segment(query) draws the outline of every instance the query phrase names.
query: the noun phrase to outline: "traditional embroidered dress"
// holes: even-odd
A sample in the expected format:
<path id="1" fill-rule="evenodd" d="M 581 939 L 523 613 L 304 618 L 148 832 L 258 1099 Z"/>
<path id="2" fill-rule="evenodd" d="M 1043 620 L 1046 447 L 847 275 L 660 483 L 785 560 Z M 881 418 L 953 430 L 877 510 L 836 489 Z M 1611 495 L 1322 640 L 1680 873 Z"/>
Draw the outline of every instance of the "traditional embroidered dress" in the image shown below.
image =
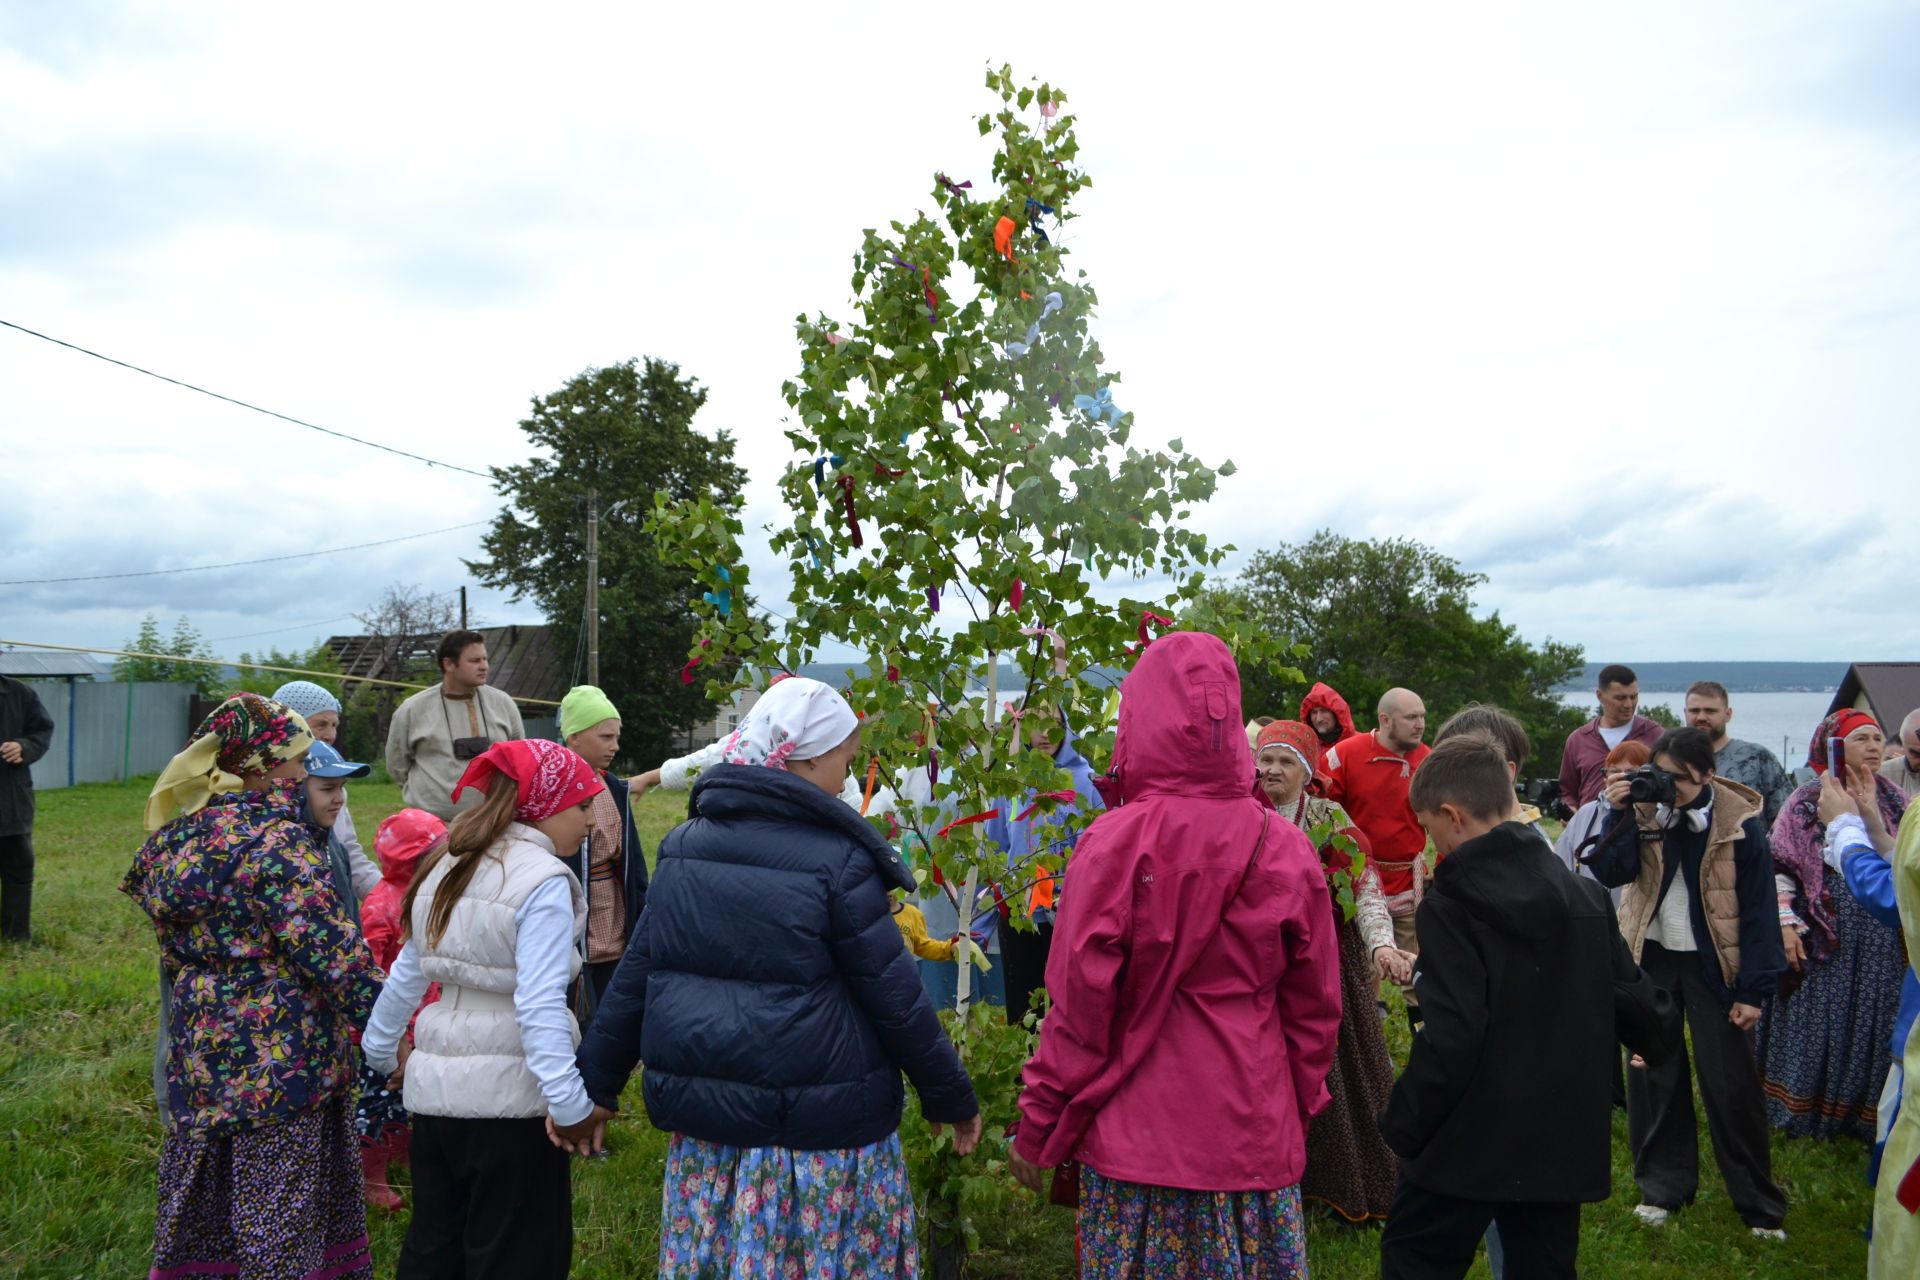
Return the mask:
<path id="1" fill-rule="evenodd" d="M 1780 813 L 1771 836 L 1777 872 L 1794 886 L 1794 911 L 1808 926 L 1804 979 L 1791 995 L 1770 1000 L 1755 1036 L 1770 1121 L 1790 1136 L 1817 1137 L 1850 1134 L 1870 1142 L 1875 1139 L 1878 1101 L 1890 1064 L 1889 1040 L 1906 963 L 1900 936 L 1873 920 L 1848 889 L 1842 876 L 1821 861 L 1826 827 L 1817 818 L 1818 783 L 1797 789 Z M 1897 786 L 1876 777 L 1882 817 L 1890 831 L 1897 829 L 1906 801 Z"/>

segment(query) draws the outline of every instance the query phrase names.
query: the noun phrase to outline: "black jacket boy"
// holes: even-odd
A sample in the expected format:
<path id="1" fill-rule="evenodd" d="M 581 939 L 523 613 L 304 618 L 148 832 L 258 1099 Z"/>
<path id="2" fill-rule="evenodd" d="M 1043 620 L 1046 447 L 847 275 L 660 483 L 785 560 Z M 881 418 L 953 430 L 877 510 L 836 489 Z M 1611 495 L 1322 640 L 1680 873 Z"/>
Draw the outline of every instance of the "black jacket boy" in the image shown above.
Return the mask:
<path id="1" fill-rule="evenodd" d="M 1610 1194 L 1612 1068 L 1617 1040 L 1655 1063 L 1670 1054 L 1680 1035 L 1676 1007 L 1639 971 L 1618 931 L 1610 898 L 1597 883 L 1571 875 L 1543 839 L 1526 825 L 1507 823 L 1462 844 L 1441 862 L 1415 919 L 1421 952 L 1415 981 L 1425 1022 L 1380 1121 L 1383 1137 L 1404 1160 L 1404 1176 L 1424 1190 L 1474 1201 L 1563 1203 L 1601 1201 Z"/>

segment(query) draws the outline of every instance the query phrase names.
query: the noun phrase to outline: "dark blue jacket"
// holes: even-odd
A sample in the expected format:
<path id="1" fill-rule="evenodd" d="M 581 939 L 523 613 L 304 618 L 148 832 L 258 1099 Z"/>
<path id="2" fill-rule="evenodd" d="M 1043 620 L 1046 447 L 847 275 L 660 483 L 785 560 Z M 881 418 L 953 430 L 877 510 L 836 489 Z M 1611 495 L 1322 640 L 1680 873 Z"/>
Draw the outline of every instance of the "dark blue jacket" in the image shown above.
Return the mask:
<path id="1" fill-rule="evenodd" d="M 646 901 L 649 879 L 644 848 L 639 838 L 632 811 L 629 783 L 609 771 L 600 775 L 619 813 L 622 830 L 622 865 L 625 900 L 625 933 L 629 940 Z M 587 876 L 585 841 L 573 855 L 562 857 L 561 861 L 571 870 L 590 897 L 592 892 Z"/>
<path id="2" fill-rule="evenodd" d="M 854 1148 L 880 1141 L 897 1130 L 903 1107 L 902 1070 L 912 1079 L 928 1120 L 956 1124 L 977 1114 L 975 1095 L 891 916 L 889 891 L 914 884 L 898 854 L 846 804 L 795 775 L 764 767 L 721 765 L 706 770 L 691 791 L 688 820 L 662 840 L 648 903 L 578 1056 L 588 1092 L 596 1102 L 613 1107 L 638 1060 L 645 1060 L 644 1100 L 654 1126 L 717 1144 L 809 1150 Z"/>

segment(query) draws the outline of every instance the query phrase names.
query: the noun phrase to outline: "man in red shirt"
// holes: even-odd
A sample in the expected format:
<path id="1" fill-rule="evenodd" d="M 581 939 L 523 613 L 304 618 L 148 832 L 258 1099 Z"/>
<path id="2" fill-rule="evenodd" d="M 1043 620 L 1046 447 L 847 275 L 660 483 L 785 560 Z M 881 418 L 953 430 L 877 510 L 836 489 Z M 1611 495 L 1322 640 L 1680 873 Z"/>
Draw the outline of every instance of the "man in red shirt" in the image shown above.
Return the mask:
<path id="1" fill-rule="evenodd" d="M 1596 692 L 1600 707 L 1600 716 L 1570 733 L 1564 746 L 1559 781 L 1562 801 L 1574 811 L 1598 797 L 1606 784 L 1605 759 L 1611 751 L 1625 741 L 1641 741 L 1651 747 L 1664 732 L 1656 722 L 1636 714 L 1640 690 L 1635 672 L 1627 666 L 1612 663 L 1599 671 Z"/>
<path id="2" fill-rule="evenodd" d="M 1351 820 L 1367 838 L 1393 920 L 1396 947 L 1418 953 L 1413 916 L 1420 892 L 1415 881 L 1424 882 L 1428 873 L 1423 856 L 1428 839 L 1408 800 L 1413 773 L 1431 751 L 1424 743 L 1426 712 L 1422 699 L 1410 690 L 1394 687 L 1381 697 L 1377 710 L 1378 728 L 1343 739 L 1323 756 L 1326 796 L 1343 806 Z M 1411 1023 L 1418 1023 L 1418 1000 L 1411 984 L 1401 986 Z"/>

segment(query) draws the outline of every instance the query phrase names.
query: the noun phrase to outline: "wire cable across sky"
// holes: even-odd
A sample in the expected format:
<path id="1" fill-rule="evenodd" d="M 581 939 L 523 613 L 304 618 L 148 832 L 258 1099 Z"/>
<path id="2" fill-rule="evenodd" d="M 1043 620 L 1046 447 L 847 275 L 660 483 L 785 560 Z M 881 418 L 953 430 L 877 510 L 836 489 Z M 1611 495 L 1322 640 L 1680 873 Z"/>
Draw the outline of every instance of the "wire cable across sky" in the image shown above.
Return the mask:
<path id="1" fill-rule="evenodd" d="M 333 437 L 376 449 L 428 465 L 489 480 L 494 479 L 490 473 L 431 458 L 325 427 L 141 367 L 0 318 L 0 325 L 103 361 L 215 399 Z"/>
<path id="2" fill-rule="evenodd" d="M 149 577 L 274 563 L 359 550 L 429 537 L 491 523 L 488 519 L 418 533 L 347 546 L 221 564 L 119 573 L 69 576 L 18 580 L 0 580 L 0 586 L 36 585 Z"/>

